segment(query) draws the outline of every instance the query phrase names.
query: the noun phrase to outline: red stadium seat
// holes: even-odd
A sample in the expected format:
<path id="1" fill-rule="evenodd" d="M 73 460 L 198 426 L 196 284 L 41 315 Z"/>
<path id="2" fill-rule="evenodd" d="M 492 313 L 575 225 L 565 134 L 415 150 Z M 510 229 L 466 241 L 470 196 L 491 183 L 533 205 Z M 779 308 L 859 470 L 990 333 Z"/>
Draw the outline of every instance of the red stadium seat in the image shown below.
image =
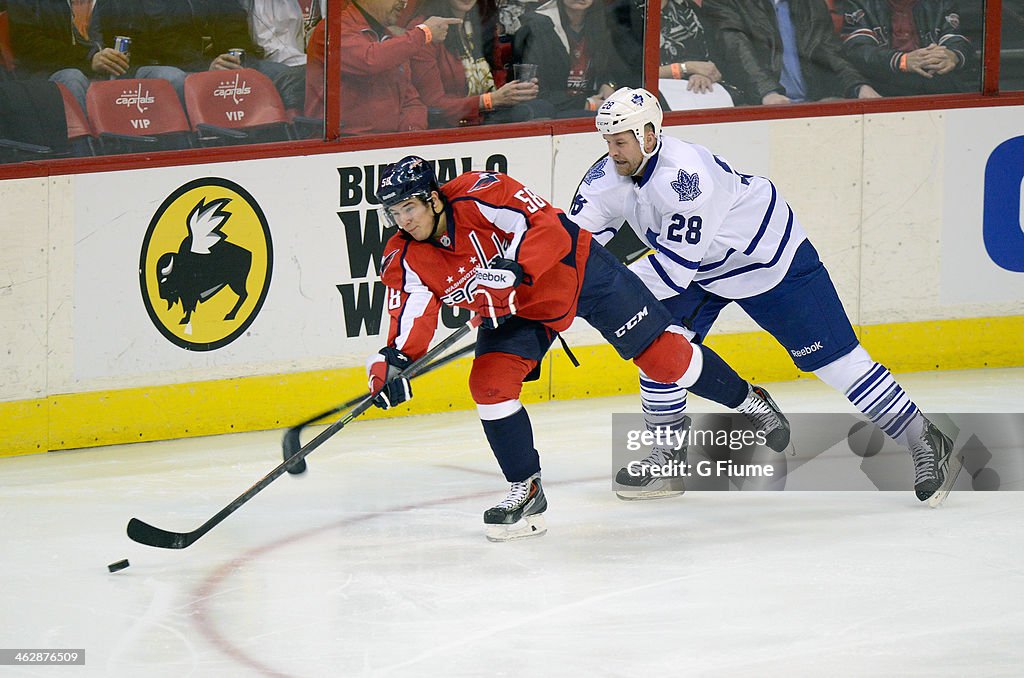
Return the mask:
<path id="1" fill-rule="evenodd" d="M 170 82 L 162 79 L 122 79 L 93 82 L 89 87 L 86 98 L 88 116 L 104 153 L 178 149 L 191 147 L 191 131 L 187 117 Z"/>
<path id="2" fill-rule="evenodd" d="M 53 158 L 95 155 L 92 141 L 93 129 L 78 101 L 64 85 L 38 81 L 34 86 L 40 89 L 49 87 L 56 89 L 61 99 L 46 109 L 52 109 L 52 115 L 37 105 L 33 112 L 37 118 L 46 115 L 52 120 L 55 115 L 59 121 L 62 112 L 67 131 L 66 144 L 64 139 L 39 139 L 34 143 L 27 143 L 13 139 L 0 139 L 0 148 L 4 148 L 3 161 L 33 160 L 40 158 Z"/>
<path id="3" fill-rule="evenodd" d="M 61 94 L 63 100 L 68 132 L 68 139 L 74 155 L 90 155 L 94 153 L 92 139 L 95 135 L 90 123 L 78 101 L 63 84 L 58 83 L 57 87 Z"/>
<path id="4" fill-rule="evenodd" d="M 185 81 L 185 100 L 189 117 L 201 145 L 218 145 L 236 143 L 253 143 L 290 140 L 293 136 L 289 116 L 285 109 L 279 93 L 271 80 L 257 70 L 247 69 L 208 71 L 189 74 Z"/>

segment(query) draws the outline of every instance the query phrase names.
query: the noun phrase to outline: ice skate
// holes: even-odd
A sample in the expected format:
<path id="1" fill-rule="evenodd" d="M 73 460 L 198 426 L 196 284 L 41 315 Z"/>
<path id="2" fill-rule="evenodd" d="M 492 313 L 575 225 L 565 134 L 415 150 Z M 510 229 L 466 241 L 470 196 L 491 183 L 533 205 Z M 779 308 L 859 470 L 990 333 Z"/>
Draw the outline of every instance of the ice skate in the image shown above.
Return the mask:
<path id="1" fill-rule="evenodd" d="M 673 444 L 652 445 L 650 454 L 643 459 L 619 470 L 615 478 L 616 485 L 636 489 L 616 489 L 616 495 L 621 499 L 626 501 L 655 499 L 681 495 L 685 492 L 684 479 L 682 475 L 686 469 L 687 446 L 685 438 L 675 438 L 672 442 L 683 444 L 677 450 Z M 685 417 L 681 428 L 668 430 L 678 431 L 680 436 L 685 436 L 690 426 L 690 417 Z M 666 477 L 654 473 L 662 472 L 667 468 L 677 475 Z M 652 474 L 653 469 L 659 470 Z"/>
<path id="2" fill-rule="evenodd" d="M 766 445 L 775 452 L 782 453 L 790 444 L 790 426 L 788 421 L 766 390 L 759 386 L 750 385 L 747 399 L 736 409 L 741 413 L 761 431 L 765 433 Z"/>
<path id="3" fill-rule="evenodd" d="M 917 498 L 921 501 L 927 501 L 930 507 L 936 508 L 942 504 L 955 482 L 963 463 L 962 455 L 952 455 L 952 440 L 925 418 L 924 426 L 920 439 L 912 443 L 911 450 L 915 471 L 915 490 Z"/>
<path id="4" fill-rule="evenodd" d="M 487 539 L 494 542 L 501 542 L 543 535 L 547 530 L 543 515 L 547 508 L 547 503 L 543 490 L 539 472 L 524 481 L 513 483 L 506 498 L 501 502 L 485 511 L 484 518 Z"/>

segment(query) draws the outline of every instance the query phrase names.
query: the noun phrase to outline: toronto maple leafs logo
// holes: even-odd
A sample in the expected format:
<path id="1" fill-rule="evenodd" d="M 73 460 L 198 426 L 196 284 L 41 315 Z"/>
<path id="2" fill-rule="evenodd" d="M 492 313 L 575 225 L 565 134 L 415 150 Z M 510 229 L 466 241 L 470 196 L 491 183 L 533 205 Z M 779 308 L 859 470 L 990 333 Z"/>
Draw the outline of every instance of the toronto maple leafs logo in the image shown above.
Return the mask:
<path id="1" fill-rule="evenodd" d="M 641 106 L 643 104 L 644 100 L 642 95 L 638 93 L 634 93 L 631 97 L 631 102 L 637 106 Z"/>
<path id="2" fill-rule="evenodd" d="M 589 186 L 594 181 L 604 176 L 605 174 L 605 166 L 607 162 L 607 158 L 602 158 L 589 169 L 583 179 L 583 182 Z"/>
<path id="3" fill-rule="evenodd" d="M 500 180 L 496 174 L 488 172 L 483 172 L 479 174 L 477 179 L 473 186 L 467 192 L 473 192 L 494 184 L 499 182 Z"/>
<path id="4" fill-rule="evenodd" d="M 697 173 L 690 174 L 680 168 L 677 179 L 670 184 L 679 196 L 680 201 L 692 201 L 702 194 L 699 185 L 699 177 Z"/>

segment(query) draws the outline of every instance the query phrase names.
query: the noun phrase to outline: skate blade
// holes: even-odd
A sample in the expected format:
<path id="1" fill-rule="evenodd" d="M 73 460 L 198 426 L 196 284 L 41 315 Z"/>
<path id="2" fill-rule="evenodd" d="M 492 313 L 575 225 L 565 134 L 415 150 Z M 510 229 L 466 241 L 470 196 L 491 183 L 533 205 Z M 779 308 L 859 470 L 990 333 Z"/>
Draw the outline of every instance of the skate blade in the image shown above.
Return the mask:
<path id="1" fill-rule="evenodd" d="M 929 507 L 934 508 L 940 507 L 950 492 L 963 466 L 963 459 L 962 455 L 954 455 L 950 460 L 946 475 L 945 481 L 940 487 L 927 501 Z"/>
<path id="2" fill-rule="evenodd" d="M 625 501 L 647 500 L 665 498 L 684 494 L 685 488 L 682 478 L 655 479 L 647 485 L 633 489 L 616 489 L 615 493 L 618 498 Z M 618 487 L 625 487 L 619 483 Z"/>
<path id="3" fill-rule="evenodd" d="M 504 542 L 541 536 L 546 533 L 547 529 L 543 514 L 536 514 L 525 517 L 512 525 L 498 524 L 492 524 L 486 525 L 485 537 L 492 542 Z"/>
<path id="4" fill-rule="evenodd" d="M 638 501 L 658 499 L 676 496 L 684 494 L 686 490 L 675 490 L 665 489 L 663 490 L 644 490 L 628 491 L 618 490 L 615 492 L 617 497 L 624 501 Z"/>

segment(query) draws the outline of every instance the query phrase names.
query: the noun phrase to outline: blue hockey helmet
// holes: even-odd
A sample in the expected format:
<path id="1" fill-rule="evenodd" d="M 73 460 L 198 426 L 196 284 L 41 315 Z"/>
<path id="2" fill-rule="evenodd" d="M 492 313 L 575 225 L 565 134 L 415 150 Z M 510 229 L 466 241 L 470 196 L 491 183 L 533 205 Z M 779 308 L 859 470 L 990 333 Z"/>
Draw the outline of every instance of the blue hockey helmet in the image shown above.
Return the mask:
<path id="1" fill-rule="evenodd" d="M 431 164 L 422 158 L 410 155 L 387 167 L 381 175 L 376 196 L 384 209 L 398 204 L 410 198 L 418 197 L 426 201 L 432 192 L 440 189 Z"/>

